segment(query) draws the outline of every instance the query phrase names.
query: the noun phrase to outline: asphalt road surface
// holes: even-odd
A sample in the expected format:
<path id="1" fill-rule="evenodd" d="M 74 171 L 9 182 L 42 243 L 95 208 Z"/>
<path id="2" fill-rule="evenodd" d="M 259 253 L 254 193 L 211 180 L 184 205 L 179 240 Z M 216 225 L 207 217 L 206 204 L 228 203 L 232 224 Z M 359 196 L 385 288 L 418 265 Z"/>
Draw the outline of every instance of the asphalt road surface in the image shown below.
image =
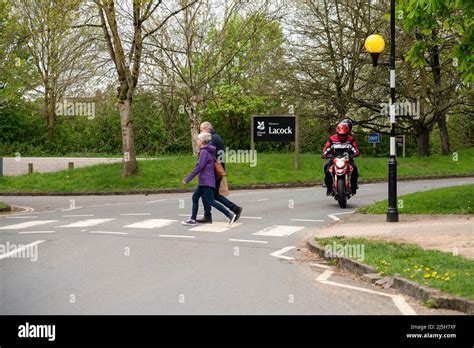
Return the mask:
<path id="1" fill-rule="evenodd" d="M 357 206 L 386 198 L 387 184 L 362 184 L 357 195 L 350 200 L 347 209 L 340 209 L 334 199 L 325 196 L 325 189 L 318 187 L 312 188 L 247 191 L 234 191 L 229 198 L 245 208 L 241 218 L 231 229 L 219 211 L 213 211 L 214 223 L 195 228 L 181 225 L 180 221 L 188 218 L 191 208 L 191 194 L 55 197 L 0 197 L 0 201 L 33 209 L 29 212 L 0 217 L 0 243 L 9 257 L 0 255 L 0 314 L 333 314 L 450 314 L 454 312 L 426 309 L 415 300 L 391 290 L 381 290 L 349 274 L 336 270 L 308 252 L 305 246 L 306 228 L 328 224 L 339 218 L 337 214 L 352 212 Z M 399 182 L 399 194 L 453 185 L 473 183 L 474 177 L 438 180 Z"/>

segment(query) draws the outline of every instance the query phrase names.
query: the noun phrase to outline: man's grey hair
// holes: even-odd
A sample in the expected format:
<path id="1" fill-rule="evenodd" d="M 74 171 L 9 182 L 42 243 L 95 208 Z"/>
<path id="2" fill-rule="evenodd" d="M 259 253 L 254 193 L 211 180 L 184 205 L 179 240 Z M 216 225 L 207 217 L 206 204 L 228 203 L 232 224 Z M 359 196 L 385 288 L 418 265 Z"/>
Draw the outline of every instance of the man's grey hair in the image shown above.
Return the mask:
<path id="1" fill-rule="evenodd" d="M 200 128 L 209 129 L 210 131 L 213 130 L 213 127 L 211 123 L 206 121 L 207 122 L 202 122 L 200 126 Z"/>

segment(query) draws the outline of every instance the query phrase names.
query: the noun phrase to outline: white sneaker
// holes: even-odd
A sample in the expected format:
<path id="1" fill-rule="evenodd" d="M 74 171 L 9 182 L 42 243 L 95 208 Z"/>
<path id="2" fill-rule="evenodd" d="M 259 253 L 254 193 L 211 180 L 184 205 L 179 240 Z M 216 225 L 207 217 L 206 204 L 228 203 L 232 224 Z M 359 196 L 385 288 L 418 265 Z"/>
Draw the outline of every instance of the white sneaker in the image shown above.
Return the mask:
<path id="1" fill-rule="evenodd" d="M 190 218 L 188 220 L 180 222 L 184 225 L 197 225 L 197 224 L 196 220 L 194 220 Z"/>
<path id="2" fill-rule="evenodd" d="M 231 213 L 232 215 L 229 219 L 228 217 L 229 221 L 229 226 L 230 226 L 235 222 L 236 218 L 237 215 L 233 213 Z"/>

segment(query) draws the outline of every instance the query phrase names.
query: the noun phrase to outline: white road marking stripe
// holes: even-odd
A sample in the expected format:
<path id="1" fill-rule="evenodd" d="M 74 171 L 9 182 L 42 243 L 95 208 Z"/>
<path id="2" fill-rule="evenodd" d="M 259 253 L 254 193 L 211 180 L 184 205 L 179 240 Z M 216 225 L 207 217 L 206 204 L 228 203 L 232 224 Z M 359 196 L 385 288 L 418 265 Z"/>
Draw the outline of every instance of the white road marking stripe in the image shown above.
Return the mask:
<path id="1" fill-rule="evenodd" d="M 148 201 L 145 203 L 156 203 L 166 201 L 169 199 L 158 199 L 160 200 Z"/>
<path id="2" fill-rule="evenodd" d="M 394 296 L 393 295 L 392 300 L 397 307 L 403 315 L 417 315 L 417 314 L 414 310 L 406 301 L 402 296 Z"/>
<path id="3" fill-rule="evenodd" d="M 224 232 L 232 228 L 233 228 L 237 227 L 241 225 L 241 223 L 235 223 L 231 226 L 226 222 L 214 222 L 211 224 L 200 224 L 195 227 L 189 229 L 189 231 L 209 232 L 213 232 L 217 233 Z"/>
<path id="4" fill-rule="evenodd" d="M 323 264 L 315 263 L 309 263 L 310 266 L 314 266 L 319 267 L 325 269 L 331 269 L 331 267 L 327 265 Z"/>
<path id="5" fill-rule="evenodd" d="M 19 234 L 36 234 L 51 233 L 55 233 L 55 231 L 25 231 L 23 232 L 19 232 Z"/>
<path id="6" fill-rule="evenodd" d="M 280 255 L 286 252 L 295 248 L 295 246 L 287 246 L 289 247 L 285 247 L 280 250 L 274 252 L 269 255 L 280 258 L 287 260 L 294 260 L 294 258 L 292 257 L 287 257 L 289 256 Z"/>
<path id="7" fill-rule="evenodd" d="M 159 237 L 171 238 L 173 237 L 178 238 L 182 238 L 195 239 L 195 236 L 179 235 L 159 235 Z"/>
<path id="8" fill-rule="evenodd" d="M 262 217 L 245 216 L 242 216 L 238 219 L 262 219 Z M 180 214 L 177 216 L 190 217 L 190 214 Z M 199 218 L 203 217 L 203 215 L 197 215 L 198 219 Z"/>
<path id="9" fill-rule="evenodd" d="M 252 234 L 255 235 L 273 236 L 282 237 L 288 236 L 305 228 L 304 226 L 290 226 L 278 225 L 274 225 L 260 230 Z"/>
<path id="10" fill-rule="evenodd" d="M 325 284 L 330 285 L 336 286 L 349 289 L 356 290 L 360 291 L 387 297 L 392 297 L 393 295 L 369 289 L 354 286 L 346 284 L 339 283 L 327 280 L 319 280 L 321 282 Z M 318 276 L 317 281 L 318 279 L 319 277 Z"/>
<path id="11" fill-rule="evenodd" d="M 348 212 L 344 212 L 340 213 L 328 214 L 328 218 L 329 217 L 335 221 L 340 221 L 340 217 L 339 219 L 336 215 L 350 214 L 355 213 L 355 211 L 352 211 Z"/>
<path id="12" fill-rule="evenodd" d="M 39 220 L 37 221 L 31 221 L 17 224 L 0 227 L 0 230 L 19 229 L 22 229 L 40 225 L 48 224 L 51 223 L 59 221 L 57 220 Z"/>
<path id="13" fill-rule="evenodd" d="M 95 234 L 109 234 L 122 235 L 126 235 L 129 233 L 123 232 L 118 232 L 102 231 L 91 231 L 88 233 Z"/>
<path id="14" fill-rule="evenodd" d="M 269 243 L 266 241 L 256 240 L 252 240 L 236 239 L 229 239 L 229 241 L 242 242 L 257 243 L 261 243 L 265 244 Z"/>
<path id="15" fill-rule="evenodd" d="M 89 227 L 94 226 L 115 220 L 116 219 L 111 218 L 109 219 L 89 219 L 77 221 L 77 222 L 65 225 L 57 226 L 58 227 L 68 228 L 79 227 Z"/>
<path id="16" fill-rule="evenodd" d="M 409 304 L 405 300 L 401 295 L 394 295 L 368 289 L 340 283 L 335 282 L 322 279 L 318 279 L 330 270 L 327 270 L 316 279 L 317 280 L 324 284 L 336 286 L 349 289 L 356 290 L 377 295 L 391 298 L 393 302 L 402 314 L 407 315 L 418 315 Z"/>
<path id="17" fill-rule="evenodd" d="M 124 226 L 124 227 L 129 228 L 141 228 L 148 229 L 159 228 L 163 227 L 168 226 L 176 222 L 177 222 L 177 220 L 165 219 L 149 219 L 143 221 Z"/>
<path id="18" fill-rule="evenodd" d="M 266 198 L 264 199 L 260 199 L 256 201 L 258 202 L 267 201 L 270 199 Z"/>
<path id="19" fill-rule="evenodd" d="M 128 213 L 124 214 L 119 214 L 122 216 L 147 216 L 152 214 L 150 213 Z"/>
<path id="20" fill-rule="evenodd" d="M 316 280 L 321 282 L 326 281 L 327 281 L 334 272 L 332 270 L 328 269 L 327 269 L 316 278 Z"/>
<path id="21" fill-rule="evenodd" d="M 38 218 L 38 216 L 30 216 L 24 215 L 26 216 L 8 216 L 5 218 L 10 219 L 23 219 Z"/>
<path id="22" fill-rule="evenodd" d="M 41 243 L 46 242 L 43 240 L 39 240 L 32 243 L 26 245 L 22 245 L 22 246 L 11 251 L 7 253 L 0 255 L 0 259 L 8 258 L 9 257 L 16 254 L 17 253 Z"/>
<path id="23" fill-rule="evenodd" d="M 80 214 L 76 215 L 64 215 L 61 217 L 91 217 L 95 215 L 92 214 Z"/>
<path id="24" fill-rule="evenodd" d="M 306 219 L 289 219 L 292 221 L 308 222 L 324 222 L 324 220 L 320 220 Z"/>

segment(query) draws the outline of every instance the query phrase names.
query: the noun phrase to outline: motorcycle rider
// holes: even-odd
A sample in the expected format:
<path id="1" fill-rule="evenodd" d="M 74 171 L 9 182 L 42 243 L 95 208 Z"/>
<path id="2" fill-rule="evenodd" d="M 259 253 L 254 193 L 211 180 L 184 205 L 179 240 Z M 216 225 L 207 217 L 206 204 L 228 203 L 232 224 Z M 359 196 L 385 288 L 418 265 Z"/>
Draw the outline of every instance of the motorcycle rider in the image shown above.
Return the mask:
<path id="1" fill-rule="evenodd" d="M 328 196 L 332 195 L 333 179 L 329 169 L 331 162 L 330 158 L 334 155 L 335 151 L 340 152 L 346 152 L 351 155 L 349 163 L 353 168 L 351 179 L 351 190 L 353 195 L 355 195 L 358 188 L 357 179 L 358 181 L 358 169 L 354 162 L 353 158 L 359 156 L 360 152 L 355 138 L 349 134 L 351 130 L 352 122 L 347 119 L 338 124 L 335 135 L 330 136 L 328 141 L 326 143 L 321 158 L 330 160 L 324 165 L 325 183 L 327 190 L 327 194 Z"/>

